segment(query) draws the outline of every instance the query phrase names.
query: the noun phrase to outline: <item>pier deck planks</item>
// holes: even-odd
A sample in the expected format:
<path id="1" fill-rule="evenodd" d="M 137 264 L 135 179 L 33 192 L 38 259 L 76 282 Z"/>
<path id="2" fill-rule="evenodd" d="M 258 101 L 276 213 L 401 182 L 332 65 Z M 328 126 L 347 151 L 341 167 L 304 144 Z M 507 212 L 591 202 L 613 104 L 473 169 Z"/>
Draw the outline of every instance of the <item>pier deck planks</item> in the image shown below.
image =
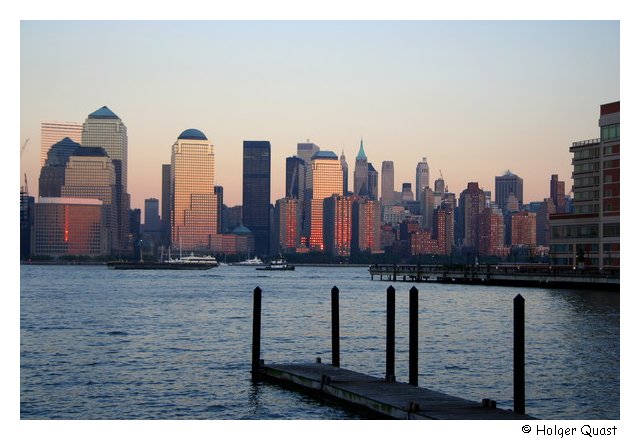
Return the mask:
<path id="1" fill-rule="evenodd" d="M 328 398 L 384 418 L 405 419 L 476 420 L 519 420 L 532 419 L 532 417 L 497 408 L 484 407 L 481 402 L 476 402 L 400 382 L 387 382 L 381 378 L 377 378 L 349 370 L 319 363 L 309 363 L 305 364 L 281 364 L 261 365 L 260 376 L 264 380 L 295 388 L 308 393 Z M 418 404 L 419 408 L 415 411 L 415 406 L 410 410 L 411 403 Z"/>

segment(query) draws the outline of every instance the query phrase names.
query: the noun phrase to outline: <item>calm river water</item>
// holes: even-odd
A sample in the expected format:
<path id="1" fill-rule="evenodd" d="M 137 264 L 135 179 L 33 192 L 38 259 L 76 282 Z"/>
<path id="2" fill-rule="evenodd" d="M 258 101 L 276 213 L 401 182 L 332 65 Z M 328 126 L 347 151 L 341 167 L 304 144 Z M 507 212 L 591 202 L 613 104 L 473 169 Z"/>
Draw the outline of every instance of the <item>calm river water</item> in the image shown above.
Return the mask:
<path id="1" fill-rule="evenodd" d="M 262 287 L 262 357 L 267 362 L 312 362 L 318 357 L 331 362 L 330 288 L 340 287 L 341 366 L 379 377 L 385 375 L 386 289 L 390 283 L 371 280 L 365 267 L 297 267 L 295 271 L 263 272 L 251 267 L 226 266 L 204 271 L 119 271 L 100 266 L 20 266 L 20 415 L 22 419 L 353 419 L 359 416 L 335 406 L 322 405 L 311 398 L 268 384 L 252 385 L 250 378 L 253 288 Z M 512 299 L 519 293 L 526 299 L 526 413 L 541 419 L 620 419 L 620 310 L 618 293 L 544 289 L 420 284 L 419 336 L 420 340 L 419 385 L 473 400 L 492 398 L 502 408 L 512 409 Z M 408 291 L 412 284 L 397 282 L 396 287 L 396 380 L 408 382 Z"/>

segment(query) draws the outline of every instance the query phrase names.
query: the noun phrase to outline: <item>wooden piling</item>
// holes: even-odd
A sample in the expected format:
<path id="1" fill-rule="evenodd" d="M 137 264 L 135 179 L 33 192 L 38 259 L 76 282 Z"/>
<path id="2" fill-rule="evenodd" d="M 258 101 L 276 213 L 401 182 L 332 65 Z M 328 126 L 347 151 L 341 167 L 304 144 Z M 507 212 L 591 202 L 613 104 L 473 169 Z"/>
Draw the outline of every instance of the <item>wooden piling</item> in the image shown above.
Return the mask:
<path id="1" fill-rule="evenodd" d="M 386 373 L 385 380 L 388 382 L 395 382 L 395 289 L 392 285 L 387 288 L 387 321 L 386 344 Z"/>
<path id="2" fill-rule="evenodd" d="M 409 384 L 416 386 L 418 385 L 418 289 L 414 286 L 410 289 L 409 308 Z"/>
<path id="3" fill-rule="evenodd" d="M 340 355 L 339 320 L 339 290 L 335 285 L 331 290 L 331 305 L 332 339 L 332 364 L 335 368 L 340 366 Z"/>
<path id="4" fill-rule="evenodd" d="M 261 328 L 261 290 L 259 286 L 254 289 L 253 308 L 253 325 L 252 348 L 252 379 L 255 380 L 259 379 L 260 361 L 260 350 Z"/>
<path id="5" fill-rule="evenodd" d="M 513 367 L 514 371 L 514 412 L 521 414 L 525 414 L 525 300 L 519 293 L 514 299 L 514 345 L 513 352 L 514 358 L 514 363 Z"/>

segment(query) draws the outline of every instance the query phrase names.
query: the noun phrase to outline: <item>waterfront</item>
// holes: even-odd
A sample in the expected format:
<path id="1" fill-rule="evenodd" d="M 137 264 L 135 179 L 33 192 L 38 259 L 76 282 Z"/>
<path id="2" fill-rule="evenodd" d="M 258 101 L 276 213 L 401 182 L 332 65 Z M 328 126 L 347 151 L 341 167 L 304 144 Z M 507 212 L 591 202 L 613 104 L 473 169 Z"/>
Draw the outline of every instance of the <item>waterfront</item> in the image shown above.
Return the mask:
<path id="1" fill-rule="evenodd" d="M 385 283 L 372 281 L 366 268 L 297 267 L 295 271 L 265 273 L 250 267 L 222 267 L 206 271 L 114 271 L 102 266 L 25 266 L 21 266 L 20 341 L 20 414 L 23 419 L 345 419 L 359 417 L 338 407 L 323 405 L 310 398 L 266 384 L 250 384 L 252 291 L 257 285 L 263 289 L 262 356 L 267 362 L 309 362 L 320 356 L 324 362 L 331 362 L 330 288 L 336 285 L 340 288 L 341 366 L 376 376 L 385 376 Z M 526 410 L 531 416 L 547 419 L 618 419 L 620 415 L 620 318 L 619 295 L 608 292 L 431 284 L 420 283 L 420 336 L 419 385 L 473 400 L 494 399 L 502 409 L 512 407 L 512 298 L 519 293 L 526 298 Z M 397 283 L 396 372 L 399 381 L 408 381 L 408 283 Z"/>

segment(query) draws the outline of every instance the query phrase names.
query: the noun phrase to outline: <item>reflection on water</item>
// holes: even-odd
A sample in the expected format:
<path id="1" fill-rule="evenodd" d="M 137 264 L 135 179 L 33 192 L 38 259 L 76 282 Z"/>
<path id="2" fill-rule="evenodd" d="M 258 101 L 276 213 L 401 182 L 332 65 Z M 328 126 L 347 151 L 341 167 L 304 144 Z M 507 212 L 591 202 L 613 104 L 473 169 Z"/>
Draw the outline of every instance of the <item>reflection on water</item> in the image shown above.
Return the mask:
<path id="1" fill-rule="evenodd" d="M 227 266 L 205 271 L 113 271 L 104 267 L 22 266 L 21 275 L 21 418 L 52 419 L 338 419 L 358 416 L 273 385 L 250 383 L 250 367 L 253 288 L 262 287 L 262 355 L 267 362 L 309 362 L 318 357 L 331 362 L 330 289 L 336 284 L 340 290 L 341 366 L 383 378 L 385 370 L 386 283 L 370 280 L 366 268 L 333 268 L 299 267 L 295 271 L 264 273 L 249 267 Z M 526 298 L 526 411 L 536 417 L 550 419 L 619 419 L 619 295 L 600 292 L 427 284 L 420 284 L 419 385 L 473 400 L 491 398 L 504 408 L 512 407 L 512 364 L 513 298 L 519 293 Z M 396 283 L 396 375 L 399 381 L 408 381 L 408 283 Z"/>

